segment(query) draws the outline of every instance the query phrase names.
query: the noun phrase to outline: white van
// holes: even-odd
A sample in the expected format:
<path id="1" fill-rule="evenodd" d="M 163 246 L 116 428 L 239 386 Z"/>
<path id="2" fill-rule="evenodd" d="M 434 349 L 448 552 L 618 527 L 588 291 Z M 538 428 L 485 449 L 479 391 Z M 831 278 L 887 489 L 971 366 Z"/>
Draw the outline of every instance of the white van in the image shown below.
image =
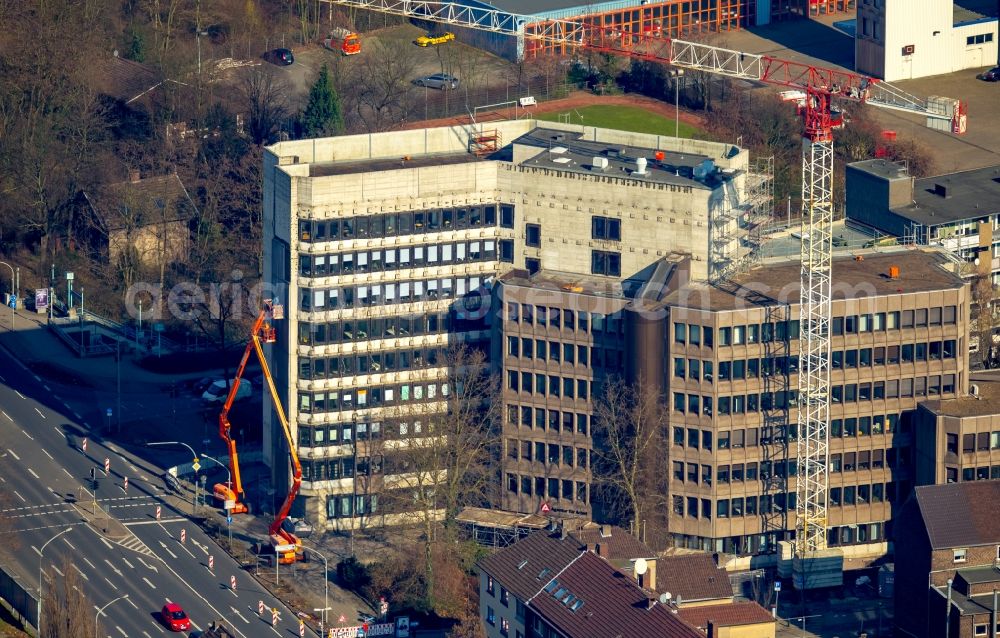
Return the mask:
<path id="1" fill-rule="evenodd" d="M 226 398 L 233 383 L 232 379 L 228 381 L 221 379 L 217 379 L 202 393 L 202 399 L 208 403 L 223 402 Z M 244 378 L 240 383 L 234 400 L 239 400 L 248 397 L 252 394 L 252 383 Z"/>

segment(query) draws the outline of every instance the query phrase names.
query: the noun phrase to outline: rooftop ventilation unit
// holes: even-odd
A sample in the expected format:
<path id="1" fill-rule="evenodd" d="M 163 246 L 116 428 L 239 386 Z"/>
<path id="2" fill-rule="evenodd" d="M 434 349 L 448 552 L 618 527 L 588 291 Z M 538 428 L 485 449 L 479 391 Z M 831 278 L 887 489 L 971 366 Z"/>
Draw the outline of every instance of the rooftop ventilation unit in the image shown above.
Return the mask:
<path id="1" fill-rule="evenodd" d="M 609 165 L 608 158 L 600 156 L 594 156 L 592 163 L 593 170 L 598 171 L 602 171 L 606 170 Z"/>
<path id="2" fill-rule="evenodd" d="M 693 169 L 693 175 L 695 179 L 705 179 L 709 175 L 713 173 L 715 169 L 715 166 L 713 161 L 709 159 L 703 161 Z"/>
<path id="3" fill-rule="evenodd" d="M 564 154 L 569 151 L 565 146 L 561 146 L 550 147 L 549 152 L 553 154 Z"/>
<path id="4" fill-rule="evenodd" d="M 639 157 L 636 161 L 636 167 L 635 174 L 639 175 L 643 175 L 647 174 L 646 170 L 647 166 L 647 160 L 643 157 Z"/>

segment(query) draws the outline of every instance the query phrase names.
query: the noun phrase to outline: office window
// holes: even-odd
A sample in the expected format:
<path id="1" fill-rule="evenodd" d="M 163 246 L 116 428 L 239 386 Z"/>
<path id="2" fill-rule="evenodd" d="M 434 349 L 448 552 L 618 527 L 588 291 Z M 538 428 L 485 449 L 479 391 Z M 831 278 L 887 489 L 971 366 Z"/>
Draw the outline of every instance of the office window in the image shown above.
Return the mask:
<path id="1" fill-rule="evenodd" d="M 967 558 L 967 549 L 963 548 L 953 550 L 953 563 L 962 563 L 966 562 Z"/>
<path id="2" fill-rule="evenodd" d="M 541 230 L 540 229 L 540 225 L 536 224 L 526 224 L 525 228 L 526 230 L 526 245 L 530 247 L 540 247 L 541 240 L 540 237 Z"/>
<path id="3" fill-rule="evenodd" d="M 503 239 L 499 241 L 500 247 L 500 261 L 507 263 L 513 263 L 514 259 L 514 245 L 512 240 Z"/>
<path id="4" fill-rule="evenodd" d="M 682 344 L 686 343 L 686 339 L 687 333 L 686 324 L 680 323 L 674 323 L 674 335 L 675 343 Z"/>
<path id="5" fill-rule="evenodd" d="M 621 254 L 617 252 L 602 251 L 594 250 L 592 253 L 592 274 L 617 277 L 621 275 Z"/>
<path id="6" fill-rule="evenodd" d="M 619 241 L 621 240 L 621 224 L 620 220 L 606 217 L 594 216 L 592 219 L 592 239 Z"/>

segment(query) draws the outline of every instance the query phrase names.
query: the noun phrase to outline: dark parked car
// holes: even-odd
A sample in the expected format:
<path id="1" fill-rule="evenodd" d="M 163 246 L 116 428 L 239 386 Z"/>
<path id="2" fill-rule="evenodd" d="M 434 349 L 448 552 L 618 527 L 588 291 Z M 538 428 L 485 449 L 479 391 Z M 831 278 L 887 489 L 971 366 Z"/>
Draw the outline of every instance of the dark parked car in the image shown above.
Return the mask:
<path id="1" fill-rule="evenodd" d="M 459 85 L 459 79 L 451 75 L 442 73 L 435 74 L 418 78 L 413 81 L 417 86 L 421 86 L 445 90 L 446 89 L 457 89 Z"/>
<path id="2" fill-rule="evenodd" d="M 279 48 L 266 52 L 263 57 L 267 61 L 280 66 L 286 66 L 294 64 L 294 56 L 291 50 L 284 48 Z"/>
<path id="3" fill-rule="evenodd" d="M 1000 66 L 993 68 L 978 75 L 977 74 L 977 78 L 986 81 L 992 82 L 996 82 L 1000 81 Z"/>

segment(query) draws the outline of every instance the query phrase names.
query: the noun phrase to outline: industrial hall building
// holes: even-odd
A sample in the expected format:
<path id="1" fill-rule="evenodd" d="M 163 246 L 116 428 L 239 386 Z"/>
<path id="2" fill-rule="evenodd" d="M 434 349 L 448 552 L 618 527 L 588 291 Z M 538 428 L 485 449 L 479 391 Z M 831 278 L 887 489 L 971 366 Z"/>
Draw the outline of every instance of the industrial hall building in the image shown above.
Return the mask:
<path id="1" fill-rule="evenodd" d="M 393 521 L 381 495 L 413 489 L 414 476 L 405 451 L 432 434 L 428 416 L 442 411 L 450 394 L 447 355 L 459 343 L 488 353 L 503 322 L 495 288 L 504 277 L 546 277 L 548 272 L 575 273 L 600 285 L 633 292 L 663 269 L 663 260 L 681 255 L 692 279 L 718 278 L 749 258 L 750 230 L 768 197 L 769 175 L 755 172 L 747 151 L 734 145 L 522 120 L 500 123 L 284 142 L 266 148 L 264 163 L 264 279 L 286 304 L 286 320 L 279 322 L 272 364 L 302 460 L 303 484 L 296 511 L 324 529 L 344 529 Z M 589 468 L 594 365 L 618 366 L 617 355 L 590 348 L 590 338 L 611 339 L 622 329 L 621 316 L 609 307 L 548 317 L 536 299 L 537 313 L 520 317 L 521 332 L 533 316 L 538 333 L 530 345 L 535 365 L 551 361 L 546 375 L 536 375 L 518 389 L 546 407 L 530 414 L 548 428 L 551 419 L 573 439 L 537 457 L 540 468 L 557 456 L 561 467 Z M 520 470 L 515 509 L 537 509 L 540 499 L 555 499 L 559 508 L 590 512 L 590 478 L 554 477 L 550 470 Z M 278 486 L 287 479 L 281 440 L 268 403 L 264 410 L 264 457 Z M 520 488 L 521 476 L 531 481 L 531 499 Z M 561 464 L 571 452 L 573 465 Z"/>

